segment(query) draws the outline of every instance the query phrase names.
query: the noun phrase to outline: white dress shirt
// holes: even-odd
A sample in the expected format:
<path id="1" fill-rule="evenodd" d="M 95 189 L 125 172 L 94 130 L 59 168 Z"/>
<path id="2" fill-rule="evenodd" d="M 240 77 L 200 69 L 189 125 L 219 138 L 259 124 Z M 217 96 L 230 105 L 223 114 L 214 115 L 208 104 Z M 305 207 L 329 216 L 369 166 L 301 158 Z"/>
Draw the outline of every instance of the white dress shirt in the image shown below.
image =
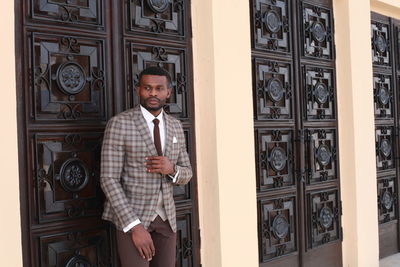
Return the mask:
<path id="1" fill-rule="evenodd" d="M 161 143 L 162 151 L 164 152 L 166 136 L 165 133 L 166 132 L 165 127 L 165 123 L 163 117 L 163 115 L 164 111 L 160 111 L 162 112 L 156 117 L 152 114 L 146 109 L 142 106 L 140 105 L 141 110 L 146 122 L 153 141 L 154 143 L 154 125 L 153 120 L 157 118 L 159 121 L 159 126 Z M 164 221 L 166 220 L 166 216 L 164 206 L 161 189 L 160 189 L 157 206 L 156 213 L 153 218 L 153 220 L 159 215 Z M 123 228 L 123 232 L 127 232 L 135 226 L 141 223 L 142 222 L 138 219 Z M 179 170 L 174 176 L 168 175 L 172 178 L 172 182 L 174 182 L 175 183 L 179 174 Z"/>

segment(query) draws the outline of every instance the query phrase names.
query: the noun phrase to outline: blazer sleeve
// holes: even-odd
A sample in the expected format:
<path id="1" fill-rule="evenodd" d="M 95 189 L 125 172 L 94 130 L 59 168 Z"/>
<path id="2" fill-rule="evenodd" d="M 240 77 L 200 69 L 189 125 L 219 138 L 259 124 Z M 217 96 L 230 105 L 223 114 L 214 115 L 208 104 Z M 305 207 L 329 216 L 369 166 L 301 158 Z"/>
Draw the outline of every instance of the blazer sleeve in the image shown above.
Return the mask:
<path id="1" fill-rule="evenodd" d="M 132 206 L 128 200 L 120 182 L 125 156 L 124 136 L 125 130 L 121 122 L 118 121 L 116 117 L 113 117 L 107 124 L 102 145 L 101 160 L 101 170 L 100 181 L 101 187 L 115 214 L 120 224 L 124 227 L 128 225 L 132 222 L 138 219 L 138 216 L 136 215 Z"/>
<path id="2" fill-rule="evenodd" d="M 179 135 L 178 139 L 179 143 L 179 155 L 175 167 L 176 165 L 176 170 L 180 172 L 174 184 L 181 185 L 187 184 L 190 180 L 192 177 L 192 170 L 190 160 L 187 151 L 186 145 L 185 138 L 181 124 L 179 123 L 179 131 L 178 129 Z"/>

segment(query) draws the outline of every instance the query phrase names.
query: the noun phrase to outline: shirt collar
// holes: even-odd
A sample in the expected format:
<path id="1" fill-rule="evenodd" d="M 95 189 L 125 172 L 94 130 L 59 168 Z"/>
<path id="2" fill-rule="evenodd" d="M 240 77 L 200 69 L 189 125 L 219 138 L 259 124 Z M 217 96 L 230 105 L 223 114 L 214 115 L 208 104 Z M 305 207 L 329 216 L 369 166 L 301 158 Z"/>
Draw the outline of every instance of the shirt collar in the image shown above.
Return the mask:
<path id="1" fill-rule="evenodd" d="M 157 117 L 156 117 L 152 114 L 145 108 L 141 105 L 140 104 L 140 108 L 143 115 L 147 123 L 153 122 L 152 121 L 156 118 L 160 121 L 164 120 L 163 119 L 163 109 Z"/>

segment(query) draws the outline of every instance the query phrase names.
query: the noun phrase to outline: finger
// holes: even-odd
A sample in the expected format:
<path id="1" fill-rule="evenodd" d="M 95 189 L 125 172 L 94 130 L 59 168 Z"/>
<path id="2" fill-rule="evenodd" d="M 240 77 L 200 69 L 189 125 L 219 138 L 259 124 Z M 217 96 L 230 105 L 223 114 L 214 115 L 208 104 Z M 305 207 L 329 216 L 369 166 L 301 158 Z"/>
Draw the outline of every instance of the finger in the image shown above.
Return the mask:
<path id="1" fill-rule="evenodd" d="M 159 160 L 165 157 L 163 156 L 149 156 L 144 159 L 149 160 Z"/>
<path id="2" fill-rule="evenodd" d="M 147 168 L 148 172 L 153 173 L 161 173 L 161 170 L 163 169 L 157 168 L 150 168 L 152 169 L 148 169 Z"/>
<path id="3" fill-rule="evenodd" d="M 151 159 L 153 160 L 148 160 L 147 163 L 153 164 L 163 162 L 163 159 Z"/>
<path id="4" fill-rule="evenodd" d="M 152 255 L 153 255 L 149 245 L 146 245 L 145 250 L 145 255 L 147 260 L 150 261 L 152 259 Z"/>
<path id="5" fill-rule="evenodd" d="M 148 169 L 159 169 L 163 167 L 163 164 L 159 163 L 157 163 L 150 165 L 146 165 Z"/>
<path id="6" fill-rule="evenodd" d="M 146 258 L 143 250 L 141 247 L 138 247 L 137 249 L 139 253 L 139 254 L 144 260 Z"/>
<path id="7" fill-rule="evenodd" d="M 152 254 L 153 258 L 155 255 L 155 247 L 153 242 L 151 242 L 150 247 Z"/>
<path id="8" fill-rule="evenodd" d="M 150 160 L 152 161 L 147 161 L 143 164 L 146 166 L 154 166 L 156 164 L 162 164 L 163 162 L 164 161 L 156 160 Z"/>

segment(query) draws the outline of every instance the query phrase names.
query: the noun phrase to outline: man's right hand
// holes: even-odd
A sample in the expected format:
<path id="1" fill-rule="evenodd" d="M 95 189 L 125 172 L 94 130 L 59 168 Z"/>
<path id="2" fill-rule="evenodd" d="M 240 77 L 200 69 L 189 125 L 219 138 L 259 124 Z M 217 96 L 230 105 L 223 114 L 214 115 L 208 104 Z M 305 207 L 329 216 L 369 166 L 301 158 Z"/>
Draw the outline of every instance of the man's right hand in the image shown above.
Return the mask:
<path id="1" fill-rule="evenodd" d="M 149 262 L 155 254 L 155 248 L 149 232 L 144 228 L 142 224 L 138 224 L 140 225 L 137 225 L 131 229 L 131 236 L 132 240 L 140 255 L 143 259 L 147 259 Z"/>

